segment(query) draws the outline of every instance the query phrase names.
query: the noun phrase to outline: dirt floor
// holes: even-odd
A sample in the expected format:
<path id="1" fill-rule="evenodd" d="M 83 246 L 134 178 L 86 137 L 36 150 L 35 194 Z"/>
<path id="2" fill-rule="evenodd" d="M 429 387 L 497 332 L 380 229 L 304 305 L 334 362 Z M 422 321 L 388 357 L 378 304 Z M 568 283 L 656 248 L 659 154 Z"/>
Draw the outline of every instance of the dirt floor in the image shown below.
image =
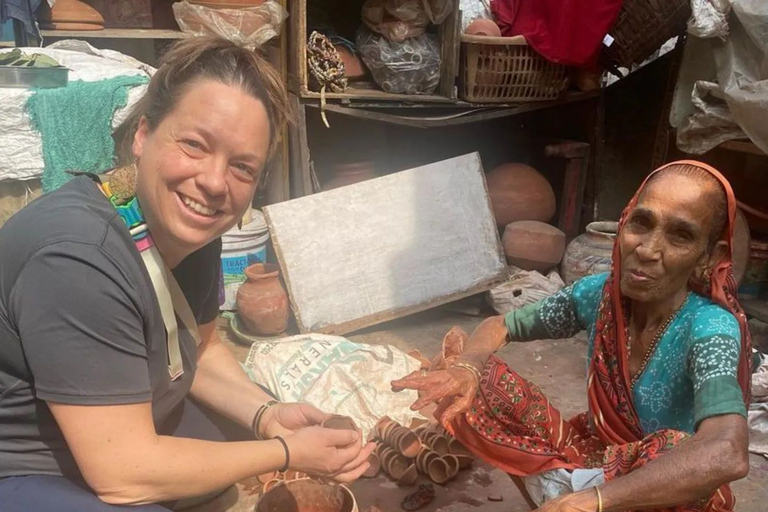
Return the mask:
<path id="1" fill-rule="evenodd" d="M 586 409 L 586 340 L 580 337 L 563 340 L 550 340 L 513 344 L 502 350 L 499 355 L 523 376 L 536 382 L 566 417 Z M 482 321 L 477 300 L 472 299 L 378 326 L 350 336 L 351 340 L 372 344 L 389 344 L 406 352 L 415 349 L 430 357 L 436 354 L 445 333 L 456 324 L 470 332 Z M 483 464 L 475 464 L 472 469 L 464 472 L 446 487 L 435 486 L 438 498 L 423 511 L 453 512 L 472 511 L 482 507 L 483 512 L 524 512 L 530 510 L 510 479 L 502 472 Z M 361 512 L 385 512 L 401 510 L 398 505 L 402 497 L 415 489 L 401 489 L 382 476 L 372 480 L 355 482 L 352 487 L 358 499 Z M 732 485 L 738 498 L 737 507 L 738 512 L 765 512 L 765 489 L 768 482 L 768 460 L 752 454 L 750 476 Z M 238 485 L 238 493 L 232 490 L 207 506 L 197 508 L 194 512 L 252 512 L 258 497 L 258 485 L 254 481 Z M 222 319 L 221 332 L 240 361 L 244 360 L 249 348 L 234 342 Z M 489 501 L 489 497 L 502 498 L 501 502 Z"/>

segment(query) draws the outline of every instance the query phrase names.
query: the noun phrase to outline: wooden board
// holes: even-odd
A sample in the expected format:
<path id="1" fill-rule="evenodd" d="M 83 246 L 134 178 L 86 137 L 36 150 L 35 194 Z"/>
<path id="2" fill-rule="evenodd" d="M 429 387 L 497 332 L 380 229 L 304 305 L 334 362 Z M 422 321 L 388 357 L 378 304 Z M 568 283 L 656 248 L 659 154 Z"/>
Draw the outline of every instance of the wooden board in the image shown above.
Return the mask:
<path id="1" fill-rule="evenodd" d="M 487 290 L 504 279 L 507 268 L 490 205 L 479 154 L 467 155 L 266 207 L 264 213 L 284 277 L 297 323 L 301 331 L 342 334 L 426 309 Z"/>

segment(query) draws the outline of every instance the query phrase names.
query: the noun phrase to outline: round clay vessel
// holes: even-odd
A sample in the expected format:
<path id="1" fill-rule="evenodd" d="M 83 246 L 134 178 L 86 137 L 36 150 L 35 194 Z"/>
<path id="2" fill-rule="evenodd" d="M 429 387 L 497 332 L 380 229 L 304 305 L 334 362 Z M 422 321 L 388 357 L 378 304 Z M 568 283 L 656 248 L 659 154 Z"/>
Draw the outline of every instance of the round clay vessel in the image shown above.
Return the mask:
<path id="1" fill-rule="evenodd" d="M 334 45 L 344 65 L 345 71 L 345 75 L 348 80 L 358 80 L 364 78 L 366 74 L 366 69 L 360 57 L 355 54 L 346 47 L 342 45 Z"/>
<path id="2" fill-rule="evenodd" d="M 498 25 L 493 20 L 481 18 L 478 18 L 470 23 L 464 32 L 469 35 L 501 37 L 501 31 Z"/>
<path id="3" fill-rule="evenodd" d="M 610 271 L 613 247 L 618 231 L 618 222 L 606 221 L 590 223 L 586 229 L 586 233 L 580 235 L 570 242 L 566 249 L 561 266 L 561 274 L 566 284 L 569 285 L 581 278 L 586 276 Z"/>
<path id="4" fill-rule="evenodd" d="M 347 416 L 339 415 L 333 415 L 322 423 L 322 427 L 330 429 L 343 430 L 357 430 L 357 426 L 352 418 Z"/>
<path id="5" fill-rule="evenodd" d="M 407 429 L 403 429 L 404 433 L 399 437 L 397 447 L 399 452 L 405 457 L 412 458 L 418 454 L 421 448 L 421 443 L 418 437 L 414 433 Z"/>
<path id="6" fill-rule="evenodd" d="M 438 434 L 431 439 L 430 444 L 431 448 L 440 455 L 445 455 L 449 453 L 449 446 L 448 439 L 444 436 Z"/>
<path id="7" fill-rule="evenodd" d="M 502 239 L 503 248 L 509 264 L 525 270 L 543 272 L 559 263 L 562 259 L 566 243 L 565 234 L 555 227 L 545 223 L 536 221 L 517 221 L 506 226 Z"/>
<path id="8" fill-rule="evenodd" d="M 370 465 L 368 469 L 361 476 L 367 478 L 372 478 L 376 476 L 379 472 L 381 468 L 381 460 L 376 453 L 372 453 L 369 457 L 368 461 Z"/>
<path id="9" fill-rule="evenodd" d="M 354 496 L 348 488 L 342 485 L 327 485 L 308 479 L 284 482 L 276 485 L 264 494 L 255 507 L 254 512 L 358 512 L 358 507 Z"/>
<path id="10" fill-rule="evenodd" d="M 471 453 L 461 442 L 454 438 L 449 438 L 449 452 L 454 455 L 461 455 L 470 456 Z"/>
<path id="11" fill-rule="evenodd" d="M 493 169 L 486 176 L 486 181 L 494 215 L 499 226 L 503 227 L 513 222 L 521 220 L 534 220 L 542 222 L 549 222 L 556 212 L 556 199 L 552 187 L 545 177 L 533 168 L 525 164 L 513 163 L 507 163 Z"/>
<path id="12" fill-rule="evenodd" d="M 334 177 L 324 185 L 323 190 L 329 190 L 361 182 L 377 177 L 374 167 L 373 161 L 366 161 L 362 162 L 337 164 L 334 168 Z"/>
<path id="13" fill-rule="evenodd" d="M 438 457 L 429 462 L 428 471 L 429 476 L 432 481 L 438 484 L 442 484 L 451 479 L 454 475 L 451 474 L 449 465 L 443 459 Z"/>
<path id="14" fill-rule="evenodd" d="M 102 30 L 104 27 L 104 18 L 97 10 L 86 2 L 81 0 L 57 0 L 53 8 L 49 7 L 47 1 L 41 2 L 40 7 L 37 12 L 37 19 L 42 29 L 61 30 Z"/>
<path id="15" fill-rule="evenodd" d="M 418 477 L 418 471 L 415 464 L 411 464 L 406 470 L 403 474 L 398 481 L 398 485 L 403 486 L 410 486 L 414 484 Z"/>
<path id="16" fill-rule="evenodd" d="M 289 315 L 289 307 L 287 294 L 279 279 L 279 268 L 276 264 L 258 263 L 245 268 L 245 272 L 247 279 L 237 291 L 236 302 L 239 314 L 247 328 L 254 333 L 262 335 L 275 335 L 283 333 L 286 329 Z"/>

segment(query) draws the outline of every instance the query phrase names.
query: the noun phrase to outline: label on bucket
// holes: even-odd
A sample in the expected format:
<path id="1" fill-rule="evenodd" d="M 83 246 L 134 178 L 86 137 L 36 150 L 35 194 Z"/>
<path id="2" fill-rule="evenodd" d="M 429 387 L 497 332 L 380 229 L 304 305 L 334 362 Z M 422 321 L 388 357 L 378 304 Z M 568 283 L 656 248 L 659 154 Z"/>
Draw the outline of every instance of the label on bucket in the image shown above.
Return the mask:
<path id="1" fill-rule="evenodd" d="M 245 268 L 252 264 L 266 262 L 266 248 L 262 248 L 257 251 L 230 257 L 221 257 L 221 264 L 222 269 L 221 276 L 221 288 L 223 288 L 223 301 L 220 295 L 220 310 L 232 310 L 236 309 L 236 294 L 239 287 L 246 279 L 244 272 Z"/>

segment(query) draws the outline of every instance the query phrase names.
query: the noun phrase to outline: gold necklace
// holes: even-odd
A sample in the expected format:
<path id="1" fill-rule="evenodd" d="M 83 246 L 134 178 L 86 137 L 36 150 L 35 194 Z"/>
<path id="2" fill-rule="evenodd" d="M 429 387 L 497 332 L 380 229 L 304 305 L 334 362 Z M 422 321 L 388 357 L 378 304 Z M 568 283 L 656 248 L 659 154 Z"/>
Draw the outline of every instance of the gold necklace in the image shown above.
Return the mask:
<path id="1" fill-rule="evenodd" d="M 644 372 L 652 357 L 658 344 L 669 326 L 676 317 L 688 300 L 690 293 L 688 293 L 685 299 L 675 312 L 673 312 L 661 326 L 657 330 L 645 354 L 637 373 L 632 377 L 630 383 L 631 387 L 634 387 L 639 378 Z M 632 343 L 631 336 L 629 332 L 629 326 L 627 326 L 628 354 L 628 360 L 631 355 L 631 349 Z"/>

